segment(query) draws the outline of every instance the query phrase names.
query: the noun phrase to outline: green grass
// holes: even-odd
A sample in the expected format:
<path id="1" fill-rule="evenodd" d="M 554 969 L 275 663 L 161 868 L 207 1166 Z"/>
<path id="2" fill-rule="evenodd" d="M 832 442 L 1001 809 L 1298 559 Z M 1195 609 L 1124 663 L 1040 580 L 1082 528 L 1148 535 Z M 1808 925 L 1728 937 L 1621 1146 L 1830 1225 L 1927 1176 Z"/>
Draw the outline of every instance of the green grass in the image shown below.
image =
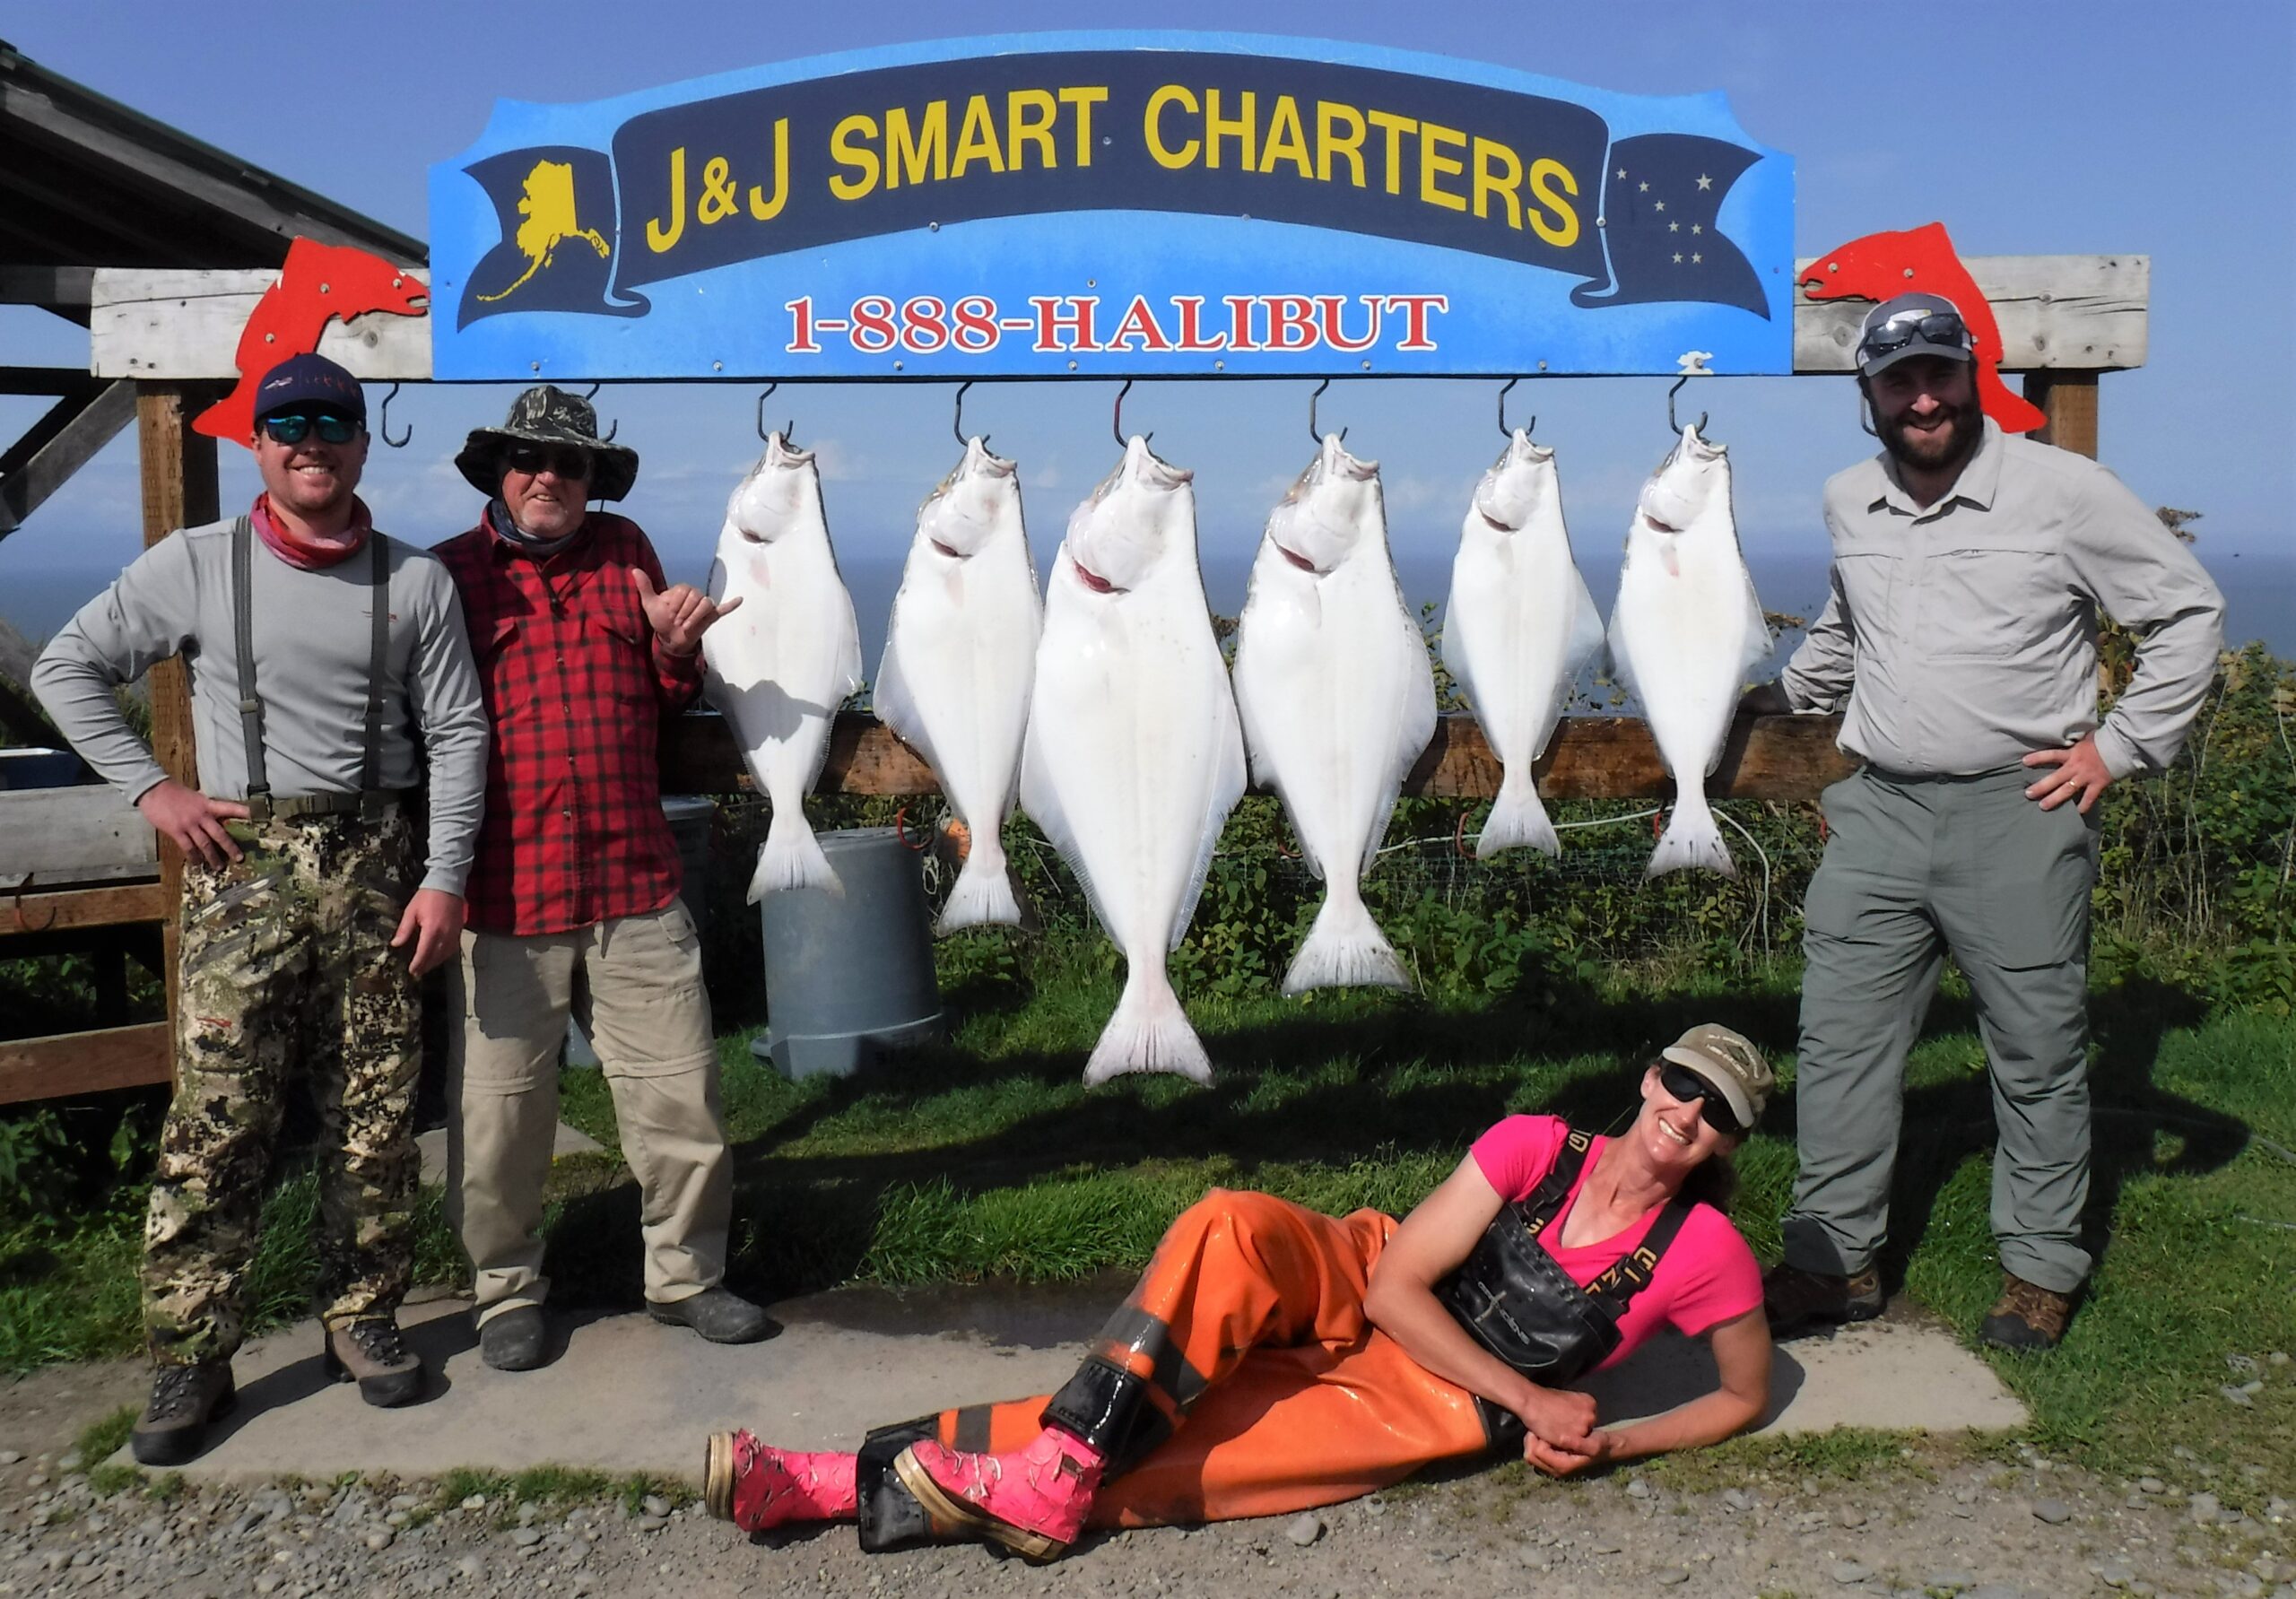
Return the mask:
<path id="1" fill-rule="evenodd" d="M 1797 972 L 1788 964 L 1721 976 L 1686 961 L 1616 969 L 1598 985 L 1527 985 L 1482 1002 L 1435 1003 L 1377 994 L 1196 1002 L 1194 1009 L 1221 1073 L 1208 1090 L 1172 1078 L 1127 1079 L 1088 1093 L 1077 1077 L 1116 990 L 1104 961 L 1028 960 L 952 991 L 953 1036 L 852 1079 L 787 1082 L 749 1056 L 747 1031 L 723 1038 L 725 1112 L 737 1151 L 732 1285 L 770 1298 L 852 1282 L 1073 1281 L 1140 1266 L 1170 1219 L 1211 1185 L 1264 1188 L 1328 1212 L 1407 1209 L 1453 1166 L 1476 1132 L 1509 1111 L 1548 1108 L 1603 1129 L 1631 1105 L 1638 1061 L 1696 1020 L 1721 1020 L 1770 1044 L 1790 1086 Z M 2032 1442 L 2098 1468 L 2179 1475 L 2178 1445 L 2222 1473 L 2211 1485 L 2233 1504 L 2255 1486 L 2237 1467 L 2258 1464 L 2283 1488 L 2296 1473 L 2296 1367 L 2263 1364 L 2272 1350 L 2296 1351 L 2296 1021 L 2208 1009 L 2179 990 L 2133 977 L 2095 994 L 2096 1218 L 2109 1235 L 2095 1283 L 2063 1349 L 2041 1359 L 1987 1356 L 2033 1413 Z M 1993 1110 L 1967 995 L 1948 986 L 1912 1058 L 1887 1277 L 1970 1339 L 1999 1284 L 1987 1215 Z M 127 1212 L 57 1237 L 0 1238 L 0 1369 L 134 1348 L 136 1217 Z M 567 1073 L 562 1110 L 609 1152 L 561 1164 L 553 1180 L 549 1271 L 562 1301 L 634 1305 L 640 1292 L 635 1193 L 617 1177 L 612 1096 L 598 1073 Z M 285 1181 L 266 1204 L 265 1246 L 250 1281 L 257 1325 L 308 1313 L 315 1187 L 307 1174 Z M 1742 1153 L 1738 1221 L 1759 1252 L 1772 1256 L 1795 1168 L 1791 1093 Z M 1895 1469 L 1905 1439 L 1838 1433 L 1797 1464 L 1771 1444 L 1735 1444 L 1709 1461 L 1822 1476 Z M 433 1196 L 425 1200 L 418 1275 L 452 1282 L 463 1268 Z M 2222 1397 L 2233 1355 L 2257 1359 L 2266 1386 L 2244 1409 Z M 636 1499 L 661 1485 L 585 1484 Z"/>

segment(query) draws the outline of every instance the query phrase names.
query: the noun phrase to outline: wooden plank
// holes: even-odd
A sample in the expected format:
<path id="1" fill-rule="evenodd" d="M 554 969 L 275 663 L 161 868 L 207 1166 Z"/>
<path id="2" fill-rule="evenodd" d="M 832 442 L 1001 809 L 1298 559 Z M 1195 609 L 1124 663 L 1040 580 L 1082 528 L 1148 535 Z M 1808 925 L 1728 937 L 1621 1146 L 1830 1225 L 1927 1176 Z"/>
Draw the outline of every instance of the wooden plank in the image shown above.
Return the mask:
<path id="1" fill-rule="evenodd" d="M 135 413 L 133 385 L 115 381 L 91 398 L 63 400 L 35 425 L 34 432 L 54 430 L 21 467 L 0 478 L 0 539 L 15 530 L 58 488 L 123 430 Z"/>
<path id="2" fill-rule="evenodd" d="M 144 536 L 147 549 L 180 527 L 204 525 L 218 518 L 220 496 L 215 441 L 191 430 L 192 419 L 223 391 L 217 384 L 138 383 L 137 404 Z M 186 670 L 180 658 L 157 664 L 145 677 L 152 711 L 152 746 L 159 763 L 178 781 L 197 787 L 195 735 Z M 179 917 L 174 913 L 181 899 L 182 856 L 171 839 L 157 842 L 165 903 L 163 961 L 169 1019 L 178 1015 Z"/>
<path id="3" fill-rule="evenodd" d="M 168 1021 L 155 1021 L 87 1032 L 0 1042 L 0 1105 L 167 1082 L 172 1076 L 171 1028 Z"/>
<path id="4" fill-rule="evenodd" d="M 62 933 L 80 929 L 163 921 L 173 912 L 156 877 L 147 881 L 103 887 L 48 891 L 28 887 L 0 899 L 0 934 Z"/>
<path id="5" fill-rule="evenodd" d="M 94 268 L 83 266 L 31 265 L 0 265 L 0 304 L 34 305 L 50 309 L 73 307 L 86 308 L 91 302 Z"/>
<path id="6" fill-rule="evenodd" d="M 1707 791 L 1712 797 L 1786 801 L 1813 800 L 1827 785 L 1849 774 L 1856 763 L 1834 745 L 1840 720 L 1834 717 L 1770 717 L 1738 720 Z M 1572 717 L 1563 723 L 1536 769 L 1540 792 L 1551 798 L 1658 798 L 1673 790 L 1644 722 L 1622 717 Z M 817 792 L 914 796 L 939 792 L 930 768 L 872 716 L 845 711 L 838 718 Z M 728 793 L 748 786 L 730 726 L 716 714 L 699 713 L 678 718 L 665 731 L 661 765 L 665 793 Z M 1415 796 L 1483 799 L 1496 795 L 1501 769 L 1472 716 L 1444 716 L 1428 749 L 1405 781 L 1404 793 Z"/>
<path id="7" fill-rule="evenodd" d="M 237 341 L 263 292 L 278 280 L 276 270 L 158 270 L 103 268 L 97 270 L 91 309 L 91 369 L 100 377 L 146 379 L 235 379 Z M 332 320 L 321 335 L 317 351 L 363 379 L 426 381 L 431 373 L 429 318 L 371 313 L 345 323 Z M 428 274 L 418 271 L 409 275 L 427 283 Z"/>
<path id="8" fill-rule="evenodd" d="M 0 395 L 87 395 L 100 391 L 103 382 L 81 369 L 69 367 L 0 365 Z M 4 295 L 0 295 L 0 303 L 6 303 Z"/>
<path id="9" fill-rule="evenodd" d="M 1964 264 L 1992 307 L 2004 340 L 2003 369 L 2018 371 L 2056 369 L 2081 370 L 2117 369 L 2142 366 L 2147 358 L 2150 261 L 2144 255 L 1965 256 Z M 1861 300 L 1808 301 L 1797 290 L 1794 330 L 1794 369 L 1796 373 L 1849 372 L 1857 329 L 1871 303 Z M 1796 263 L 1797 282 L 1813 263 L 1806 258 Z"/>
<path id="10" fill-rule="evenodd" d="M 2024 397 L 2040 407 L 2050 419 L 2045 426 L 2028 436 L 2037 440 L 2095 458 L 2098 455 L 2099 394 L 2095 373 L 2027 373 L 2023 382 Z"/>
<path id="11" fill-rule="evenodd" d="M 109 785 L 0 791 L 0 889 L 9 889 L 29 876 L 42 883 L 81 882 L 123 876 L 149 876 L 158 862 L 153 828 Z"/>

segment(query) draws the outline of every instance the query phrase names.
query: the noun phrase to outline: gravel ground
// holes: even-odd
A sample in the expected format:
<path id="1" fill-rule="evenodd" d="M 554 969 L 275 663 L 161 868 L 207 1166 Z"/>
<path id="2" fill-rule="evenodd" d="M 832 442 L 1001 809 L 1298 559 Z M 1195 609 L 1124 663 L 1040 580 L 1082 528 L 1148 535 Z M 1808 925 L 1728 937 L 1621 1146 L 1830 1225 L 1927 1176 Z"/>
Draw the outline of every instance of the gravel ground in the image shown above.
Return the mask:
<path id="1" fill-rule="evenodd" d="M 260 1595 L 292 1599 L 320 1594 L 573 1595 L 852 1593 L 869 1595 L 1300 1595 L 1573 1594 L 1890 1595 L 2050 1599 L 2091 1593 L 2296 1595 L 2296 1503 L 2264 1496 L 2266 1484 L 2215 1484 L 2259 1511 L 2226 1508 L 2196 1464 L 2172 1460 L 2136 1481 L 2102 1480 L 2035 1456 L 1906 1469 L 1854 1482 L 1782 1481 L 1757 1473 L 1744 1484 L 1684 1492 L 1655 1473 L 1558 1485 L 1509 1469 L 1409 1487 L 1309 1516 L 1095 1538 L 1054 1566 L 1037 1569 L 976 1546 L 864 1557 L 848 1528 L 751 1541 L 689 1504 L 543 1506 L 470 1499 L 443 1508 L 432 1484 L 196 1485 L 148 1478 L 101 1495 L 65 1454 L 13 1458 L 0 1448 L 0 1595 Z"/>

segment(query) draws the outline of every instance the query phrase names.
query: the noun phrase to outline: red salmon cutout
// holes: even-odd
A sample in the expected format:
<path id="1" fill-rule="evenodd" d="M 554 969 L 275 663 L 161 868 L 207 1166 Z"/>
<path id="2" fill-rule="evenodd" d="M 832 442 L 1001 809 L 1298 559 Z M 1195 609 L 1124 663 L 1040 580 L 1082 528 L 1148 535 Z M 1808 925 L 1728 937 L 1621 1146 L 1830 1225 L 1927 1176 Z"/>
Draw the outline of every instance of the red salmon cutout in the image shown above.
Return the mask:
<path id="1" fill-rule="evenodd" d="M 249 448 L 254 428 L 254 397 L 260 378 L 277 364 L 293 355 L 316 352 L 322 331 L 330 319 L 349 320 L 372 311 L 398 316 L 426 316 L 429 300 L 428 286 L 387 260 L 351 247 L 327 245 L 300 236 L 291 242 L 278 280 L 261 295 L 239 339 L 234 361 L 240 377 L 231 393 L 203 412 L 193 423 L 195 431 Z"/>
<path id="2" fill-rule="evenodd" d="M 1988 301 L 1961 261 L 1942 222 L 1908 230 L 1879 232 L 1858 238 L 1817 257 L 1805 274 L 1799 286 L 1812 301 L 1862 298 L 1877 303 L 1909 292 L 1935 293 L 1952 300 L 1972 332 L 1977 365 L 1977 387 L 1982 412 L 2007 433 L 2029 432 L 2047 425 L 2046 413 L 2006 387 L 1998 371 L 2005 346 Z"/>

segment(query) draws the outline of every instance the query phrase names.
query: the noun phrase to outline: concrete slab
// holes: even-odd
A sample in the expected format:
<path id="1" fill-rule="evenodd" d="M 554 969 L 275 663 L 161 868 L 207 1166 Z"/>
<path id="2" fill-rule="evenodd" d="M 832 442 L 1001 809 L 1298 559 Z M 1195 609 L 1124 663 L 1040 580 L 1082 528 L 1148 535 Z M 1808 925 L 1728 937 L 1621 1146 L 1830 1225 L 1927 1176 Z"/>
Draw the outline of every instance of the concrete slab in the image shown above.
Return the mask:
<path id="1" fill-rule="evenodd" d="M 841 1290 L 777 1305 L 785 1331 L 764 1345 L 723 1349 L 639 1315 L 580 1312 L 554 1318 L 562 1350 L 549 1368 L 509 1375 L 483 1366 L 463 1299 L 442 1299 L 410 1307 L 403 1321 L 434 1377 L 424 1402 L 392 1412 L 363 1406 L 353 1386 L 328 1385 L 321 1375 L 319 1331 L 311 1323 L 249 1343 L 236 1362 L 240 1404 L 212 1448 L 186 1472 L 195 1478 L 329 1477 L 348 1470 L 422 1478 L 460 1466 L 511 1472 L 542 1464 L 694 1478 L 706 1432 L 741 1424 L 790 1447 L 851 1447 L 870 1428 L 956 1404 L 1052 1391 L 1072 1372 L 1084 1340 L 1127 1284 L 1108 1278 L 1089 1285 L 1036 1290 Z M 2026 1414 L 1987 1368 L 1936 1323 L 1896 1314 L 1824 1341 L 1787 1343 L 1777 1353 L 1769 1432 L 1813 1431 L 1842 1425 L 1938 1431 L 2017 1427 Z M 1590 1383 L 1608 1420 L 1663 1410 L 1711 1386 L 1713 1373 L 1701 1344 L 1657 1340 L 1625 1366 Z"/>

